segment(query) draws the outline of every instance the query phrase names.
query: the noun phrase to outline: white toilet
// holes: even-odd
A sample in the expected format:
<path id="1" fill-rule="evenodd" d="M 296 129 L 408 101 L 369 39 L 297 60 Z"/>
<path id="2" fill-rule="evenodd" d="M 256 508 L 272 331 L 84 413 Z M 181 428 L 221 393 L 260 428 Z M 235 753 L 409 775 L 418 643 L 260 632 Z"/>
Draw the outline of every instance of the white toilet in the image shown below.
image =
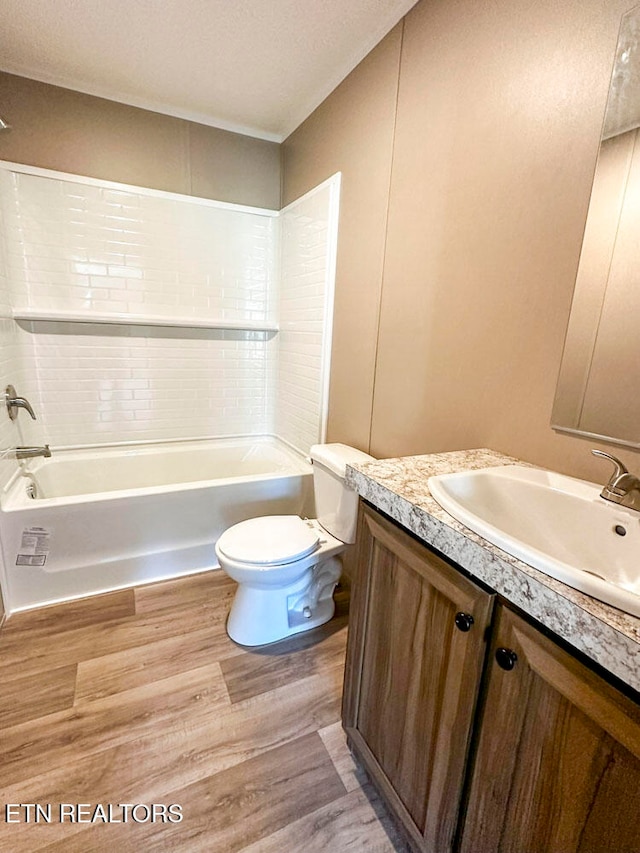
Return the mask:
<path id="1" fill-rule="evenodd" d="M 335 609 L 333 591 L 341 573 L 340 553 L 355 540 L 358 497 L 344 482 L 346 464 L 372 461 L 372 457 L 356 449 L 338 443 L 312 446 L 310 453 L 313 466 L 314 491 L 317 519 L 302 519 L 294 515 L 260 517 L 241 522 L 227 529 L 217 541 L 215 549 L 221 568 L 239 584 L 227 623 L 227 633 L 237 643 L 248 646 L 268 644 L 320 625 L 331 619 Z"/>

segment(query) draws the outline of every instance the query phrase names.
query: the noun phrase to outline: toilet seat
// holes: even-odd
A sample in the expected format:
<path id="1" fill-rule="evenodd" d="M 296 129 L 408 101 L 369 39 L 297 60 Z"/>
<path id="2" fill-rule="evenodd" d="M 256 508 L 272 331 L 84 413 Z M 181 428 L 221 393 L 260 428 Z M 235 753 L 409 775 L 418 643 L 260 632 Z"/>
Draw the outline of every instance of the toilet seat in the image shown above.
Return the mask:
<path id="1" fill-rule="evenodd" d="M 225 557 L 236 562 L 265 568 L 294 562 L 307 556 L 317 549 L 319 542 L 318 530 L 297 516 L 285 515 L 283 516 L 268 516 L 250 519 L 232 526 L 221 535 L 217 543 L 217 549 Z"/>

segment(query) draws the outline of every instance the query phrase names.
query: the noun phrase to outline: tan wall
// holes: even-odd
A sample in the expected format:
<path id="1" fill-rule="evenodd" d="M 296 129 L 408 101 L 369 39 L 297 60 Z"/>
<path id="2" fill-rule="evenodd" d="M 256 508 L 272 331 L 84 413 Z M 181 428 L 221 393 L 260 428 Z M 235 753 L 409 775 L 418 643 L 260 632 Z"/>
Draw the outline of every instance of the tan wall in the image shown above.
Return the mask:
<path id="1" fill-rule="evenodd" d="M 278 144 L 244 136 L 0 72 L 0 115 L 12 126 L 12 130 L 0 133 L 0 159 L 135 185 L 232 202 L 276 209 L 280 207 L 280 148 Z"/>
<path id="2" fill-rule="evenodd" d="M 286 141 L 283 147 L 283 204 L 287 204 L 337 171 L 343 171 L 341 194 L 330 394 L 329 440 L 338 440 L 366 449 L 369 444 L 381 284 L 402 29 L 400 24 L 376 47 L 344 82 Z"/>
<path id="3" fill-rule="evenodd" d="M 610 470 L 588 454 L 593 442 L 553 433 L 549 424 L 583 232 L 618 28 L 629 0 L 514 1 L 422 0 L 405 18 L 400 61 L 397 112 L 394 131 L 392 103 L 394 63 L 385 62 L 385 49 L 397 59 L 399 26 L 283 145 L 285 203 L 302 187 L 340 168 L 345 185 L 342 212 L 349 230 L 340 234 L 337 320 L 330 406 L 330 438 L 353 442 L 366 449 L 363 401 L 373 396 L 370 450 L 378 457 L 486 446 L 581 476 L 603 480 Z M 389 133 L 393 133 L 390 193 L 383 192 L 388 162 L 381 176 L 368 159 L 370 151 L 389 150 Z M 382 291 L 377 350 L 370 338 Z M 614 452 L 633 464 L 638 456 L 622 449 Z M 363 97 L 366 111 L 380 120 L 362 120 Z"/>

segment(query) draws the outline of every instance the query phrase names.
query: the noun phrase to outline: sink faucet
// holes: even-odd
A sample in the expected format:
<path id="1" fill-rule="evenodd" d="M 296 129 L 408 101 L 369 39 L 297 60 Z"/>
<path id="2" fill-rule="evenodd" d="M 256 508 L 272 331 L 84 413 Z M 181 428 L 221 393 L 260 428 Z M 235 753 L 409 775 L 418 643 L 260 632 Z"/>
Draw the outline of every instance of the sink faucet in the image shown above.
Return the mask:
<path id="1" fill-rule="evenodd" d="M 18 415 L 18 408 L 23 408 L 27 410 L 33 420 L 37 418 L 30 403 L 24 397 L 18 397 L 13 385 L 8 385 L 5 390 L 5 403 L 11 420 L 15 420 Z"/>
<path id="2" fill-rule="evenodd" d="M 47 458 L 51 457 L 51 451 L 48 444 L 43 447 L 19 447 L 15 448 L 15 459 L 21 459 L 32 458 L 40 456 Z"/>
<path id="3" fill-rule="evenodd" d="M 604 499 L 615 503 L 621 506 L 635 510 L 640 512 L 640 479 L 629 472 L 625 465 L 615 457 L 601 450 L 592 449 L 593 454 L 607 459 L 614 464 L 615 468 L 611 477 L 604 487 L 600 496 Z"/>

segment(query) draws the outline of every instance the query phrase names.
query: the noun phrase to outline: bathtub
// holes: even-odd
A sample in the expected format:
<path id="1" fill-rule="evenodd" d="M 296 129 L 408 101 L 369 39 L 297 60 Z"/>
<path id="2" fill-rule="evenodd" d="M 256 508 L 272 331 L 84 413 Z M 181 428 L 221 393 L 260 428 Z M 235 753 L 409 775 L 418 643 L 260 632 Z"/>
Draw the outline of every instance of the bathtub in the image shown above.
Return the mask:
<path id="1" fill-rule="evenodd" d="M 233 523 L 263 514 L 313 514 L 312 470 L 305 458 L 274 438 L 260 438 L 173 442 L 164 444 L 55 450 L 50 459 L 32 459 L 13 478 L 0 496 L 0 527 L 5 577 L 5 603 L 8 613 L 217 567 L 214 546 L 219 535 Z"/>

